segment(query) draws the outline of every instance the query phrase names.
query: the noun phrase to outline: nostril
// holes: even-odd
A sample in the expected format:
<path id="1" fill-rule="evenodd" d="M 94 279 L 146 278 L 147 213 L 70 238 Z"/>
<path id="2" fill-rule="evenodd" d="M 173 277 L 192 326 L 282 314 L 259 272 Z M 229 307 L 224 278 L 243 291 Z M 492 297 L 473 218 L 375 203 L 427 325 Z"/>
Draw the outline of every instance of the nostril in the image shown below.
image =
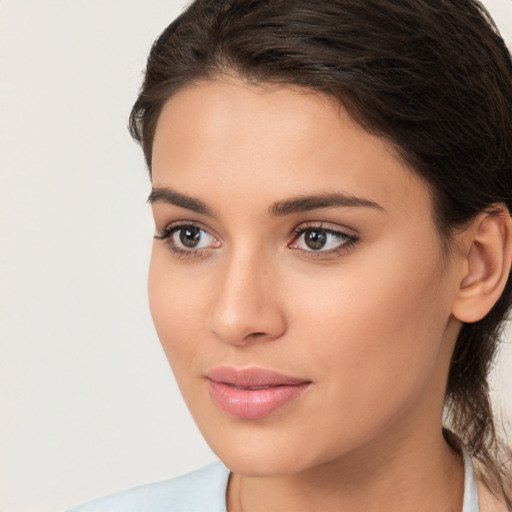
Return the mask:
<path id="1" fill-rule="evenodd" d="M 233 337 L 232 333 L 227 333 L 223 336 L 218 334 L 215 330 L 212 329 L 211 332 L 218 340 L 222 341 L 226 341 L 230 343 L 244 345 L 249 342 L 254 341 L 268 337 L 270 333 L 262 332 L 250 332 L 246 335 L 240 334 L 240 332 L 238 336 Z"/>

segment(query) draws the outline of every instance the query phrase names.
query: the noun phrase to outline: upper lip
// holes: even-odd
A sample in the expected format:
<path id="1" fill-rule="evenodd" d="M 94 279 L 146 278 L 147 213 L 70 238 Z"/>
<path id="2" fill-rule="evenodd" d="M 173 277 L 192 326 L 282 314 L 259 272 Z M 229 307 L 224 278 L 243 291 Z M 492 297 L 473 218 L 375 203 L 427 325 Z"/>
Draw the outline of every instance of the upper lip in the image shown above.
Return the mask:
<path id="1" fill-rule="evenodd" d="M 245 387 L 264 386 L 295 385 L 312 382 L 310 380 L 302 378 L 293 377 L 281 374 L 272 370 L 265 369 L 256 367 L 252 367 L 241 369 L 225 366 L 221 366 L 208 371 L 205 375 L 208 379 L 216 382 Z"/>

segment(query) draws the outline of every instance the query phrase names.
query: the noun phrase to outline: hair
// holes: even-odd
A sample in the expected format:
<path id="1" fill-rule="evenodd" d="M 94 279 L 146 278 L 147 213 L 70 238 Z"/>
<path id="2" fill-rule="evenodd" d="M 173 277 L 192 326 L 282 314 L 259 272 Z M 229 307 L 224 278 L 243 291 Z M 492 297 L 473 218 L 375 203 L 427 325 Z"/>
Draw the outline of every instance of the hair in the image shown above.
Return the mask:
<path id="1" fill-rule="evenodd" d="M 132 136 L 141 143 L 150 173 L 153 140 L 159 115 L 165 102 L 183 88 L 225 76 L 234 76 L 251 84 L 299 87 L 331 97 L 338 101 L 365 130 L 388 140 L 416 173 L 428 183 L 432 191 L 434 218 L 444 243 L 482 211 L 493 213 L 500 204 L 512 212 L 512 66 L 511 57 L 491 17 L 478 1 L 468 0 L 195 0 L 157 39 L 151 50 L 141 91 L 131 112 L 129 125 Z M 508 492 L 506 466 L 511 460 L 511 450 L 498 439 L 489 396 L 488 375 L 494 363 L 505 321 L 512 302 L 512 285 L 510 275 L 505 290 L 490 312 L 481 321 L 463 324 L 457 340 L 449 372 L 445 401 L 445 418 L 471 455 L 484 465 L 486 485 L 497 495 Z"/>

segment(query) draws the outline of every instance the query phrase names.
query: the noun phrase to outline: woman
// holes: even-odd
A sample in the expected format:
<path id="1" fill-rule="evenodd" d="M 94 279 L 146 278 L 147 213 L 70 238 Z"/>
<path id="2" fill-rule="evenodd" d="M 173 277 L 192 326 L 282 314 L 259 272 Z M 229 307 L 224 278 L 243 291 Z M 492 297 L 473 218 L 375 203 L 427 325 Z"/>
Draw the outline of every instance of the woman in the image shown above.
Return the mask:
<path id="1" fill-rule="evenodd" d="M 489 401 L 487 380 L 511 298 L 512 208 L 512 64 L 508 51 L 483 6 L 472 0 L 272 0 L 196 0 L 159 38 L 151 52 L 141 93 L 132 111 L 130 129 L 143 148 L 152 181 L 151 202 L 156 228 L 149 278 L 149 298 L 155 326 L 185 400 L 205 439 L 222 461 L 186 476 L 102 499 L 77 510 L 276 511 L 428 511 L 503 511 L 511 504 L 510 449 L 498 441 Z"/>

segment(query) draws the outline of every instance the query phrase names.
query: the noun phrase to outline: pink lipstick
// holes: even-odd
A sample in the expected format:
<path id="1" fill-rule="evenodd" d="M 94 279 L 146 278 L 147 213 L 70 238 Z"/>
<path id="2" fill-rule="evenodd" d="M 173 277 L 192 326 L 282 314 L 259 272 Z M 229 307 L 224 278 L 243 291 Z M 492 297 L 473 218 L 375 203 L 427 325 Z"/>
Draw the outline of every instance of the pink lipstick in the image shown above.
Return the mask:
<path id="1" fill-rule="evenodd" d="M 290 377 L 270 370 L 255 368 L 238 369 L 230 367 L 218 367 L 205 374 L 208 380 L 210 396 L 220 409 L 234 417 L 246 419 L 258 419 L 269 415 L 276 410 L 298 397 L 311 385 L 311 381 L 306 379 Z"/>

